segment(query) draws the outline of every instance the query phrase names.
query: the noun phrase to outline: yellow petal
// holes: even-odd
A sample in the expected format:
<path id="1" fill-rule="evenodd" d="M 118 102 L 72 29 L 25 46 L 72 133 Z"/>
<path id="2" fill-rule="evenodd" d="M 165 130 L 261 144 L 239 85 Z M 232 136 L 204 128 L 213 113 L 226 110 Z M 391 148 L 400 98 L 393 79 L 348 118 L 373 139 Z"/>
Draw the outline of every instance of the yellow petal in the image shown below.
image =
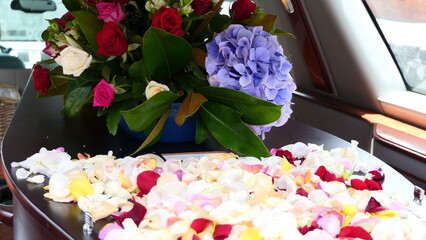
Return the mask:
<path id="1" fill-rule="evenodd" d="M 384 219 L 393 217 L 397 216 L 397 212 L 390 210 L 384 210 L 386 211 L 382 211 L 374 213 L 366 213 L 370 216 L 373 217 L 377 217 L 381 219 Z"/>
<path id="2" fill-rule="evenodd" d="M 243 240 L 261 240 L 260 231 L 256 228 L 247 228 L 241 233 L 240 238 Z"/>
<path id="3" fill-rule="evenodd" d="M 284 157 L 283 156 L 283 160 L 281 166 L 281 167 L 284 171 L 288 172 L 294 168 L 294 166 L 288 162 L 288 160 Z"/>
<path id="4" fill-rule="evenodd" d="M 343 212 L 344 214 L 350 216 L 354 216 L 357 212 L 358 214 L 358 210 L 357 207 L 351 204 L 349 204 L 344 206 L 343 206 L 342 210 L 342 214 Z"/>
<path id="5" fill-rule="evenodd" d="M 71 182 L 70 186 L 69 186 L 71 193 L 71 194 L 75 199 L 77 202 L 80 196 L 82 196 L 90 195 L 94 194 L 94 189 L 89 180 L 87 178 L 85 179 L 77 179 Z"/>

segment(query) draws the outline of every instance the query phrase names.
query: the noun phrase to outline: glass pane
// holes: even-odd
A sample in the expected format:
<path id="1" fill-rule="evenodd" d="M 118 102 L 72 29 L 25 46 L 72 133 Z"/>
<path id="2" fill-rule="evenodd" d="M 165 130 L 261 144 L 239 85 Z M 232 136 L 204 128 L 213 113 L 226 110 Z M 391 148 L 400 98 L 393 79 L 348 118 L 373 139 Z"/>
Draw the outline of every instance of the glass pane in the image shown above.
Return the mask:
<path id="1" fill-rule="evenodd" d="M 397 61 L 407 85 L 413 91 L 426 94 L 426 0 L 365 0 L 376 18 L 377 22 Z"/>
<path id="2" fill-rule="evenodd" d="M 41 34 L 48 26 L 46 19 L 59 18 L 67 11 L 60 0 L 55 0 L 56 6 L 56 11 L 49 11 L 42 13 L 28 13 L 18 10 L 13 10 L 11 7 L 11 0 L 7 1 L 0 1 L 0 9 L 2 10 L 0 16 L 0 46 L 4 47 L 5 52 L 8 48 L 12 49 L 8 54 L 19 57 L 23 61 L 26 68 L 32 68 L 33 64 L 42 59 L 47 58 L 42 51 L 44 49 L 45 45 L 41 38 Z"/>

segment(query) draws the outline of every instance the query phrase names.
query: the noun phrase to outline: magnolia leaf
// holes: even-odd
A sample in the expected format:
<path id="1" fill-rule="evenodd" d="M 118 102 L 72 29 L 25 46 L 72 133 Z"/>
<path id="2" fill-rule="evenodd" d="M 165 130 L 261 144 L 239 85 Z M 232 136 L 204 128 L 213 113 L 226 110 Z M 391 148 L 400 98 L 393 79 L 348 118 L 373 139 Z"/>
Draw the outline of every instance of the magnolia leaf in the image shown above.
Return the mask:
<path id="1" fill-rule="evenodd" d="M 207 53 L 201 49 L 199 48 L 193 48 L 192 51 L 192 58 L 195 64 L 205 69 L 205 60 L 207 56 Z"/>
<path id="2" fill-rule="evenodd" d="M 109 131 L 109 133 L 115 136 L 117 132 L 118 126 L 119 123 L 122 117 L 120 113 L 119 109 L 111 109 L 110 110 L 106 119 L 107 127 Z M 111 108 L 111 106 L 109 107 Z"/>
<path id="3" fill-rule="evenodd" d="M 281 115 L 281 110 L 282 106 L 257 98 L 243 92 L 231 89 L 215 87 L 205 87 L 196 89 L 196 91 L 204 95 L 208 100 L 226 105 L 238 111 L 242 114 L 242 120 L 246 123 L 254 125 L 262 125 L 271 123 L 279 119 Z"/>
<path id="4" fill-rule="evenodd" d="M 265 145 L 241 119 L 239 114 L 232 109 L 222 104 L 210 102 L 204 102 L 200 109 L 199 113 L 204 123 L 213 136 L 224 146 L 247 156 L 262 157 L 271 156 Z"/>
<path id="5" fill-rule="evenodd" d="M 66 7 L 68 11 L 76 11 L 81 9 L 81 1 L 77 0 L 62 0 L 62 4 Z"/>
<path id="6" fill-rule="evenodd" d="M 151 74 L 144 61 L 142 60 L 134 62 L 129 68 L 128 71 L 130 77 L 134 79 L 139 81 L 143 81 L 146 79 L 151 79 Z"/>
<path id="7" fill-rule="evenodd" d="M 196 144 L 200 144 L 206 141 L 209 135 L 209 132 L 207 128 L 204 123 L 200 117 L 198 117 L 197 120 L 196 130 L 195 141 Z"/>
<path id="8" fill-rule="evenodd" d="M 227 15 L 215 15 L 212 19 L 210 23 L 210 27 L 213 32 L 218 32 L 218 33 L 223 31 L 232 23 L 232 19 Z"/>
<path id="9" fill-rule="evenodd" d="M 243 22 L 250 26 L 263 26 L 263 30 L 267 32 L 273 31 L 277 17 L 277 15 L 261 13 L 253 13 L 250 18 Z"/>
<path id="10" fill-rule="evenodd" d="M 193 115 L 195 113 L 196 113 L 203 102 L 207 101 L 207 99 L 201 94 L 192 92 L 192 93 L 187 96 L 182 103 L 175 117 L 175 121 L 177 125 L 182 126 L 184 123 L 186 118 Z"/>
<path id="11" fill-rule="evenodd" d="M 65 114 L 69 117 L 72 117 L 76 115 L 81 109 L 86 102 L 86 100 L 90 92 L 91 88 L 92 87 L 86 86 L 88 87 L 80 87 L 75 89 L 68 94 L 65 101 L 63 110 Z"/>
<path id="12" fill-rule="evenodd" d="M 209 86 L 208 82 L 205 80 L 200 79 L 197 77 L 193 75 L 186 74 L 182 74 L 174 77 L 174 79 L 187 93 L 191 93 L 195 88 L 200 88 L 204 87 Z"/>
<path id="13" fill-rule="evenodd" d="M 152 74 L 154 79 L 164 83 L 168 79 L 172 78 L 172 77 L 190 63 L 192 56 L 192 48 L 186 40 L 180 37 L 157 28 L 151 27 L 145 33 L 143 39 L 143 46 L 142 50 L 146 65 Z"/>
<path id="14" fill-rule="evenodd" d="M 121 115 L 122 114 L 127 124 L 132 131 L 141 131 L 148 127 L 150 123 L 154 121 L 167 111 L 171 104 L 173 102 L 180 96 L 170 91 L 163 91 L 158 93 L 151 98 L 146 101 L 138 106 L 132 109 L 125 111 L 121 111 Z"/>
<path id="15" fill-rule="evenodd" d="M 159 136 L 171 111 L 171 107 L 170 106 L 162 116 L 154 128 L 150 133 L 143 143 L 140 145 L 138 149 L 134 151 L 131 155 L 133 155 L 145 148 L 151 145 L 160 139 L 157 137 Z"/>
<path id="16" fill-rule="evenodd" d="M 98 49 L 98 45 L 96 39 L 96 35 L 102 28 L 104 24 L 105 23 L 101 20 L 97 19 L 97 16 L 87 11 L 74 11 L 70 13 L 75 17 L 76 21 L 77 19 L 78 24 L 83 32 L 90 46 L 90 48 L 93 52 L 90 54 L 95 55 Z M 100 56 L 102 55 L 98 55 L 96 56 Z"/>

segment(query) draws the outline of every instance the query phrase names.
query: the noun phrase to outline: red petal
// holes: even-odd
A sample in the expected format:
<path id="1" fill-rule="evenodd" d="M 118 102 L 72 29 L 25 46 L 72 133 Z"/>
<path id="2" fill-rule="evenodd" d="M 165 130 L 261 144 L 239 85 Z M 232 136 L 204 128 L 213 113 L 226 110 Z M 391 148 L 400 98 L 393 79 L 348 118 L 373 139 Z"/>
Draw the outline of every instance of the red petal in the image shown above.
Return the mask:
<path id="1" fill-rule="evenodd" d="M 231 233 L 232 229 L 233 226 L 229 224 L 220 224 L 222 225 L 217 225 L 213 234 L 213 236 L 214 240 L 223 240 L 227 238 L 228 238 L 229 234 Z"/>
<path id="2" fill-rule="evenodd" d="M 326 168 L 325 167 L 321 165 L 316 171 L 315 174 L 316 175 L 320 177 L 320 179 L 324 181 L 323 177 L 325 173 L 326 172 L 327 172 Z"/>
<path id="3" fill-rule="evenodd" d="M 363 181 L 359 179 L 352 179 L 351 182 L 351 186 L 356 189 L 359 190 L 364 190 L 368 189 L 368 188 L 367 184 Z"/>
<path id="4" fill-rule="evenodd" d="M 212 221 L 204 218 L 198 218 L 200 219 L 195 219 L 191 224 L 191 228 L 195 230 L 197 234 L 205 230 L 206 228 Z"/>
<path id="5" fill-rule="evenodd" d="M 357 238 L 367 240 L 373 240 L 373 239 L 369 233 L 361 227 L 357 226 L 347 226 L 343 228 L 342 228 L 340 232 L 337 236 L 339 238 L 347 238 L 345 237 Z"/>
<path id="6" fill-rule="evenodd" d="M 375 198 L 371 197 L 369 201 L 365 210 L 365 212 L 369 212 L 372 213 L 381 211 L 386 210 L 387 210 L 386 208 L 381 206 L 381 205 Z"/>
<path id="7" fill-rule="evenodd" d="M 337 179 L 334 173 L 332 173 L 328 171 L 326 171 L 323 176 L 323 180 L 327 182 L 337 181 Z"/>
<path id="8" fill-rule="evenodd" d="M 375 180 L 366 179 L 365 182 L 366 183 L 369 190 L 381 190 L 383 189 L 380 183 L 375 181 Z"/>
<path id="9" fill-rule="evenodd" d="M 142 196 L 148 194 L 151 189 L 156 185 L 157 180 L 160 176 L 159 174 L 153 171 L 143 171 L 145 172 L 141 172 L 137 177 L 137 182 L 138 188 L 139 188 L 141 193 L 137 194 L 139 195 L 142 194 Z"/>
<path id="10" fill-rule="evenodd" d="M 121 226 L 122 226 L 122 222 L 127 218 L 131 218 L 135 223 L 137 226 L 142 221 L 147 211 L 147 210 L 144 206 L 137 202 L 134 202 L 134 206 L 133 207 L 130 211 L 111 215 L 113 217 L 117 224 L 118 224 Z"/>
<path id="11" fill-rule="evenodd" d="M 308 196 L 308 194 L 303 188 L 299 188 L 296 190 L 296 194 L 306 197 Z"/>

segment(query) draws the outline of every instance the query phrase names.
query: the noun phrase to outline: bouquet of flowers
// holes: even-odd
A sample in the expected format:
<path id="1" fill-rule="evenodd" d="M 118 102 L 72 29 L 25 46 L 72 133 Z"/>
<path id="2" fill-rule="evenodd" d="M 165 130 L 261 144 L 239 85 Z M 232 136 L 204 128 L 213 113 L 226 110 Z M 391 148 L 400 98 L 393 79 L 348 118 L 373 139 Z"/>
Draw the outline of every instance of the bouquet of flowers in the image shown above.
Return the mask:
<path id="1" fill-rule="evenodd" d="M 66 95 L 63 111 L 69 118 L 76 115 L 87 102 L 97 109 L 98 116 L 106 115 L 106 122 L 109 132 L 115 135 L 122 117 L 132 131 L 144 131 L 147 136 L 138 151 L 158 141 L 173 102 L 181 103 L 174 122 L 181 126 L 187 118 L 198 113 L 195 142 L 200 143 L 206 140 L 209 133 L 223 145 L 244 155 L 257 156 L 268 156 L 269 152 L 259 137 L 275 126 L 283 126 L 291 113 L 291 96 L 296 87 L 290 74 L 291 66 L 277 40 L 277 35 L 288 34 L 273 27 L 277 16 L 263 13 L 251 0 L 238 0 L 232 3 L 229 16 L 220 13 L 223 0 L 62 0 L 69 12 L 61 17 L 49 20 L 49 27 L 41 34 L 46 43 L 45 53 L 53 58 L 35 64 L 33 75 L 35 89 L 39 91 L 39 97 Z"/>

